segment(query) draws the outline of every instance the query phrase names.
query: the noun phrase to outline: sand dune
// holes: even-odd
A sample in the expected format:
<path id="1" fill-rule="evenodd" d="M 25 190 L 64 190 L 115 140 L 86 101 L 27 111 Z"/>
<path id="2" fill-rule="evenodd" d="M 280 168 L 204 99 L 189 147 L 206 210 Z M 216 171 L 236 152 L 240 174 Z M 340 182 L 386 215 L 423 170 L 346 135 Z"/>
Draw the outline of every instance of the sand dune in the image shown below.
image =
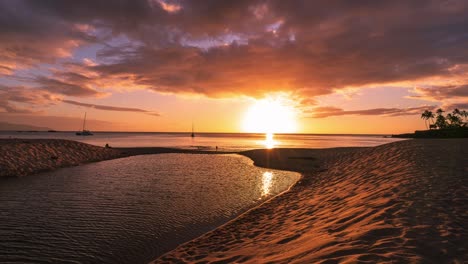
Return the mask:
<path id="1" fill-rule="evenodd" d="M 275 198 L 217 229 L 183 245 L 157 259 L 153 263 L 209 263 L 243 262 L 248 263 L 350 263 L 358 262 L 381 263 L 466 263 L 468 259 L 468 238 L 467 234 L 468 216 L 468 139 L 451 139 L 447 140 L 412 140 L 393 143 L 372 148 L 348 148 L 321 150 L 264 150 L 250 151 L 243 154 L 253 158 L 257 165 L 298 170 L 303 172 L 304 178 L 289 192 Z"/>
<path id="2" fill-rule="evenodd" d="M 62 167 L 73 166 L 88 162 L 97 161 L 119 157 L 121 156 L 121 152 L 117 150 L 94 146 L 78 142 L 66 140 L 44 139 L 30 139 L 26 140 L 20 139 L 0 139 L 0 177 L 17 176 L 23 176 Z"/>

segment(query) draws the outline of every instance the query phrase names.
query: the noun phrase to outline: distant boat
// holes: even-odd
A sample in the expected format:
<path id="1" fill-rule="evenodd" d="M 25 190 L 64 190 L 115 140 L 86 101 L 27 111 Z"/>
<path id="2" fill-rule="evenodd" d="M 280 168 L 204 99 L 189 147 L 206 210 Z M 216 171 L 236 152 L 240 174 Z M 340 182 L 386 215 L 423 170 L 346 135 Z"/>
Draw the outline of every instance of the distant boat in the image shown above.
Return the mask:
<path id="1" fill-rule="evenodd" d="M 85 129 L 86 119 L 86 111 L 85 114 L 83 123 L 83 127 L 81 132 L 76 132 L 76 135 L 81 136 L 89 136 L 93 135 L 90 131 Z"/>
<path id="2" fill-rule="evenodd" d="M 195 137 L 194 130 L 194 126 L 192 121 L 192 131 L 191 136 L 192 138 Z"/>

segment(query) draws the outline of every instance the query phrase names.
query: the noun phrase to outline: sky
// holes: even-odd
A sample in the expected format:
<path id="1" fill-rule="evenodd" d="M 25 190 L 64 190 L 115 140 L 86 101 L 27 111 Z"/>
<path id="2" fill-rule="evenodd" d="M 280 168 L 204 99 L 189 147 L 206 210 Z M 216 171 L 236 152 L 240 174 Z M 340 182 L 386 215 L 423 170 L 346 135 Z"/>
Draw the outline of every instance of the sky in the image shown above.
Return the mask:
<path id="1" fill-rule="evenodd" d="M 77 0 L 0 0 L 0 122 L 32 125 L 60 130 L 81 130 L 83 115 L 87 112 L 87 128 L 94 131 L 190 131 L 193 123 L 196 131 L 205 132 L 366 133 L 403 133 L 425 128 L 420 115 L 423 111 L 441 108 L 449 111 L 455 108 L 468 109 L 468 2 L 464 0 L 430 1 L 374 1 L 368 0 L 346 1 L 330 0 L 326 1 L 262 0 L 245 1 L 189 0 Z"/>

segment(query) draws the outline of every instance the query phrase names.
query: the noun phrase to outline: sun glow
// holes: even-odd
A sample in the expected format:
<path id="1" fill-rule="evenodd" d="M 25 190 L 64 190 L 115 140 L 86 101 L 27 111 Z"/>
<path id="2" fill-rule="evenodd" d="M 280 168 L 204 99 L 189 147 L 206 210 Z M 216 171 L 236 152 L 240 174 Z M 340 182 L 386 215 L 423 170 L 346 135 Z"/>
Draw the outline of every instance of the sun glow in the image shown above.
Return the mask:
<path id="1" fill-rule="evenodd" d="M 265 137 L 265 141 L 263 143 L 267 149 L 271 149 L 275 147 L 277 144 L 277 143 L 273 138 L 273 133 L 266 133 Z"/>
<path id="2" fill-rule="evenodd" d="M 293 133 L 297 131 L 296 112 L 294 107 L 288 104 L 286 100 L 276 99 L 269 99 L 258 100 L 256 103 L 249 108 L 245 116 L 243 124 L 244 132 L 273 134 L 274 133 Z M 272 140 L 272 135 L 270 140 Z"/>

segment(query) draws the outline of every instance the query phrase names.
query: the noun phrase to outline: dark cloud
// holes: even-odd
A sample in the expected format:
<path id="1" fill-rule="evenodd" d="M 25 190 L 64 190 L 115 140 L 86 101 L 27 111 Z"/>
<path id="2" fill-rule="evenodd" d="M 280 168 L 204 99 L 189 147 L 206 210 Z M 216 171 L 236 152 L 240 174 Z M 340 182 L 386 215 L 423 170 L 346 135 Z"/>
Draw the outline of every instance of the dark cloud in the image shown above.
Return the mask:
<path id="1" fill-rule="evenodd" d="M 377 108 L 373 109 L 357 110 L 347 111 L 340 108 L 334 107 L 317 107 L 312 110 L 313 113 L 312 118 L 324 118 L 333 116 L 354 115 L 370 115 L 397 116 L 412 115 L 421 114 L 425 110 L 432 110 L 437 106 L 420 106 L 422 107 L 400 108 Z"/>
<path id="2" fill-rule="evenodd" d="M 3 99 L 0 99 L 0 109 L 3 111 L 0 111 L 1 112 L 11 113 L 16 114 L 26 114 L 39 113 L 39 111 L 36 111 L 32 110 L 32 109 L 19 107 Z"/>
<path id="3" fill-rule="evenodd" d="M 57 96 L 46 91 L 39 89 L 23 87 L 12 87 L 0 85 L 0 108 L 2 112 L 11 113 L 39 113 L 46 107 L 56 104 Z"/>
<path id="4" fill-rule="evenodd" d="M 136 108 L 120 107 L 103 105 L 91 104 L 84 103 L 70 100 L 62 100 L 63 103 L 86 107 L 97 109 L 99 110 L 112 111 L 130 112 L 143 113 L 155 116 L 160 116 L 160 114 L 153 111 L 150 111 L 142 109 Z"/>
<path id="5" fill-rule="evenodd" d="M 63 95 L 84 95 L 78 93 L 76 87 L 72 86 L 71 87 L 65 86 L 74 92 L 69 94 L 62 89 L 47 89 L 39 88 L 17 87 L 0 86 L 0 108 L 2 112 L 19 114 L 17 113 L 41 113 L 44 108 L 63 102 L 64 103 L 79 106 L 92 108 L 100 110 L 142 113 L 155 116 L 160 116 L 160 114 L 156 112 L 137 108 L 121 107 L 95 104 L 89 104 L 67 99 L 63 99 Z M 62 88 L 64 85 L 61 84 Z"/>
<path id="6" fill-rule="evenodd" d="M 421 99 L 440 101 L 445 99 L 462 98 L 468 98 L 468 86 L 466 83 L 465 85 L 453 86 L 436 86 L 428 88 L 419 87 L 415 87 L 414 92 L 418 94 L 410 97 L 415 98 L 423 98 Z"/>
<path id="7" fill-rule="evenodd" d="M 163 3 L 181 6 L 176 12 L 169 12 L 159 0 L 81 1 L 3 1 L 0 6 L 0 72 L 11 74 L 15 68 L 26 67 L 64 57 L 75 48 L 91 43 L 101 43 L 104 47 L 98 53 L 98 65 L 81 65 L 83 71 L 91 71 L 94 75 L 70 76 L 76 71 L 66 68 L 69 79 L 51 77 L 37 78 L 37 83 L 61 94 L 79 96 L 93 96 L 95 92 L 92 88 L 104 78 L 108 84 L 125 80 L 127 86 L 145 87 L 156 91 L 178 93 L 197 93 L 215 97 L 237 95 L 261 96 L 266 93 L 277 91 L 288 91 L 307 97 L 332 93 L 342 88 L 416 80 L 435 76 L 453 78 L 452 68 L 457 65 L 468 64 L 468 34 L 468 2 L 463 0 L 439 1 L 295 1 L 269 0 L 243 1 L 168 1 Z M 130 45 L 111 45 L 109 40 L 124 35 Z"/>
<path id="8" fill-rule="evenodd" d="M 71 56 L 73 49 L 81 45 L 94 42 L 96 38 L 82 30 L 74 23 L 54 16 L 49 16 L 34 7 L 26 1 L 19 0 L 17 1 L 0 1 L 0 75 L 9 75 L 13 74 L 15 70 L 27 68 L 43 63 L 55 63 L 57 59 Z"/>
<path id="9" fill-rule="evenodd" d="M 104 94 L 85 86 L 56 79 L 44 77 L 37 77 L 35 81 L 40 85 L 42 89 L 48 91 L 52 93 L 71 96 L 86 97 L 94 97 L 99 96 Z"/>
<path id="10" fill-rule="evenodd" d="M 451 103 L 453 104 L 448 104 L 444 105 L 441 107 L 442 109 L 450 111 L 455 109 L 464 110 L 468 111 L 468 103 Z"/>
<path id="11" fill-rule="evenodd" d="M 35 104 L 40 105 L 38 104 L 46 105 L 50 102 L 56 101 L 56 96 L 46 91 L 39 89 L 23 87 L 22 86 L 14 87 L 0 85 L 0 99 L 6 101 L 23 104 Z"/>

